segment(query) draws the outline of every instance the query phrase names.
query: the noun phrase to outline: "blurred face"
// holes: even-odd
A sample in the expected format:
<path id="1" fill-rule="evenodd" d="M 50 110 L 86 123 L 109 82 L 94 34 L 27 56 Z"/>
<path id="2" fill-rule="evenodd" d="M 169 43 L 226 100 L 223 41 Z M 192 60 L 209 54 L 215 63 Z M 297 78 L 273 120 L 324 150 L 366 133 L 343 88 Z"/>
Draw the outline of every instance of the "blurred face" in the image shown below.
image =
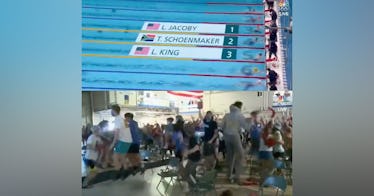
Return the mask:
<path id="1" fill-rule="evenodd" d="M 258 115 L 252 115 L 252 117 L 253 121 L 257 123 L 259 120 L 259 119 Z"/>
<path id="2" fill-rule="evenodd" d="M 117 116 L 118 115 L 117 112 L 112 109 L 111 112 L 112 117 L 113 116 Z"/>
<path id="3" fill-rule="evenodd" d="M 212 120 L 212 116 L 213 117 L 212 113 L 208 112 L 206 115 L 206 119 L 208 120 Z"/>

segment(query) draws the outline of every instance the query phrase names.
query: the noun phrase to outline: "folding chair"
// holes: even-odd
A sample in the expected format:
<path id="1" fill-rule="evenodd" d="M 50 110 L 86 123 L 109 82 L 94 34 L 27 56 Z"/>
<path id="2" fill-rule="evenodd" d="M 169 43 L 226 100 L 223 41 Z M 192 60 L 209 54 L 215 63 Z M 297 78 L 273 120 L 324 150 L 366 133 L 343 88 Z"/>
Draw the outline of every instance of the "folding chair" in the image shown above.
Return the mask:
<path id="1" fill-rule="evenodd" d="M 151 158 L 151 152 L 147 150 L 140 150 L 140 155 L 142 160 L 141 160 L 144 165 L 147 161 L 149 164 L 149 162 Z M 154 170 L 151 166 L 150 169 L 151 171 L 153 176 L 154 173 Z M 147 168 L 145 168 L 146 170 L 150 168 L 145 167 Z"/>
<path id="2" fill-rule="evenodd" d="M 283 196 L 285 192 L 287 187 L 287 183 L 284 177 L 285 176 L 270 176 L 266 178 L 264 182 L 259 188 L 260 195 L 263 196 L 263 188 L 266 187 L 271 187 L 276 188 L 277 191 L 276 194 L 278 196 L 279 190 L 283 191 L 282 192 L 282 194 Z"/>
<path id="3" fill-rule="evenodd" d="M 217 192 L 215 186 L 217 174 L 216 170 L 212 169 L 213 170 L 207 170 L 202 177 L 194 179 L 192 176 L 190 176 L 193 180 L 194 184 L 191 188 L 194 193 L 203 193 L 203 195 L 214 190 L 216 196 L 217 194 Z"/>
<path id="4" fill-rule="evenodd" d="M 279 160 L 275 160 L 274 162 L 274 166 L 275 170 L 279 170 L 281 171 L 280 174 L 276 174 L 279 175 L 281 175 L 289 179 L 290 184 L 292 184 L 292 170 L 291 165 L 286 163 L 286 162 Z M 274 172 L 273 173 L 274 175 Z"/>
<path id="5" fill-rule="evenodd" d="M 171 184 L 177 181 L 179 183 L 180 187 L 182 187 L 181 183 L 177 179 L 179 176 L 178 170 L 179 168 L 179 159 L 174 157 L 170 159 L 169 164 L 166 168 L 156 175 L 159 175 L 161 178 L 157 186 L 156 187 L 157 190 L 159 190 L 158 188 L 162 181 L 163 181 L 167 182 L 167 185 L 165 189 L 164 193 L 166 193 L 168 189 Z M 166 179 L 166 178 L 170 178 L 170 180 L 168 182 Z"/>

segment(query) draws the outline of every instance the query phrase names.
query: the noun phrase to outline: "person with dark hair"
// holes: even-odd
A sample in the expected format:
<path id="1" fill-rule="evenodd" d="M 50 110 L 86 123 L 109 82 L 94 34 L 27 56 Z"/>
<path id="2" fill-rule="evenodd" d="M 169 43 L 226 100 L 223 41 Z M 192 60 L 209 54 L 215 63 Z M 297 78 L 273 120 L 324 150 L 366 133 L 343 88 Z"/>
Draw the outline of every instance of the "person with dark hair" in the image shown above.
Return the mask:
<path id="1" fill-rule="evenodd" d="M 167 150 L 170 150 L 171 155 L 172 154 L 172 150 L 171 149 L 173 148 L 171 140 L 173 134 L 174 126 L 173 128 L 173 123 L 174 119 L 172 117 L 168 117 L 170 118 L 167 118 L 167 123 L 164 130 L 165 130 L 164 137 L 164 145 L 163 147 L 166 153 Z"/>
<path id="2" fill-rule="evenodd" d="M 253 59 L 256 61 L 261 61 L 263 59 L 263 55 L 264 54 L 260 53 Z"/>
<path id="3" fill-rule="evenodd" d="M 250 144 L 251 142 L 250 152 L 251 156 L 257 157 L 259 151 L 260 139 L 260 134 L 263 128 L 260 122 L 259 123 L 259 119 L 258 115 L 259 113 L 258 111 L 254 111 L 250 113 L 251 117 L 251 126 L 249 131 L 250 137 Z"/>
<path id="4" fill-rule="evenodd" d="M 209 165 L 214 168 L 216 163 L 218 162 L 218 158 L 216 153 L 217 143 L 216 145 L 216 140 L 218 137 L 218 127 L 217 123 L 213 118 L 213 114 L 211 111 L 207 111 L 204 117 L 203 116 L 201 110 L 199 110 L 199 116 L 200 118 L 203 122 L 204 131 L 204 135 L 202 139 L 203 143 L 203 154 L 207 161 L 207 165 Z"/>
<path id="5" fill-rule="evenodd" d="M 270 11 L 270 13 L 272 21 L 274 21 L 274 23 L 277 19 L 277 15 L 276 11 L 272 8 L 268 11 Z"/>
<path id="6" fill-rule="evenodd" d="M 278 58 L 277 56 L 277 52 L 278 48 L 276 43 L 274 42 L 270 42 L 270 46 L 268 50 L 269 54 L 269 59 L 273 58 L 272 57 L 272 55 L 274 55 L 276 60 Z"/>
<path id="7" fill-rule="evenodd" d="M 89 171 L 89 173 L 87 177 L 85 178 L 83 186 L 85 188 L 88 186 L 89 182 L 96 174 L 97 173 L 96 168 L 98 161 L 97 163 L 99 156 L 98 145 L 100 145 L 102 141 L 101 140 L 99 136 L 100 128 L 99 126 L 94 126 L 90 129 L 92 130 L 92 134 L 88 137 L 87 144 L 87 151 L 84 158 L 84 161 Z"/>
<path id="8" fill-rule="evenodd" d="M 144 170 L 144 165 L 141 160 L 141 158 L 139 152 L 140 144 L 139 131 L 138 122 L 133 119 L 134 115 L 131 113 L 126 113 L 124 116 L 127 121 L 128 121 L 132 138 L 132 142 L 130 146 L 128 151 L 128 155 L 127 155 L 131 165 L 130 168 L 131 169 L 133 170 L 133 175 L 135 175 L 138 170 L 141 170 L 142 174 L 144 173 L 145 169 Z"/>
<path id="9" fill-rule="evenodd" d="M 223 119 L 223 124 L 222 124 L 225 143 L 227 154 L 226 160 L 229 168 L 228 171 L 227 176 L 231 183 L 235 182 L 240 183 L 240 174 L 242 173 L 242 169 L 244 160 L 244 152 L 240 137 L 241 133 L 241 129 L 249 130 L 248 124 L 245 119 L 245 118 L 241 112 L 242 102 L 238 101 L 230 106 L 230 113 L 226 114 Z M 235 170 L 235 174 L 233 174 L 234 168 Z"/>
<path id="10" fill-rule="evenodd" d="M 184 139 L 182 131 L 184 125 L 182 121 L 177 121 L 177 122 L 174 126 L 174 128 L 172 136 L 172 142 L 175 147 L 175 151 L 174 153 L 176 157 L 180 159 L 180 161 L 182 161 L 183 155 L 183 151 L 185 148 L 184 143 Z"/>
<path id="11" fill-rule="evenodd" d="M 194 184 L 194 180 L 192 179 L 196 179 L 196 168 L 198 164 L 201 159 L 200 147 L 197 142 L 197 140 L 193 131 L 187 133 L 188 144 L 187 149 L 183 150 L 183 158 L 188 160 L 185 166 L 186 167 L 182 167 L 182 178 L 187 182 L 185 192 L 189 192 L 188 188 Z"/>
<path id="12" fill-rule="evenodd" d="M 132 138 L 128 120 L 126 119 L 124 120 L 120 115 L 120 108 L 118 105 L 114 105 L 112 106 L 111 107 L 111 113 L 114 118 L 115 118 L 114 123 L 114 138 L 112 143 L 110 147 L 110 149 L 114 149 L 114 158 L 113 156 L 116 171 L 117 171 L 115 178 L 115 179 L 119 179 L 122 175 L 123 180 L 128 175 L 127 171 L 128 167 L 126 159 L 127 159 L 126 153 L 127 154 L 132 142 Z"/>
<path id="13" fill-rule="evenodd" d="M 271 68 L 267 68 L 269 81 L 269 85 L 272 86 L 277 84 L 278 75 L 275 71 L 270 69 Z"/>
<path id="14" fill-rule="evenodd" d="M 233 105 L 240 109 L 242 109 L 242 107 L 243 103 L 240 101 L 236 101 Z"/>
<path id="15" fill-rule="evenodd" d="M 184 129 L 184 120 L 182 116 L 181 115 L 177 115 L 176 118 L 176 122 L 174 126 L 177 126 L 180 131 L 182 132 L 183 138 L 185 138 L 187 136 Z"/>
<path id="16" fill-rule="evenodd" d="M 162 147 L 162 131 L 161 126 L 157 123 L 156 122 L 152 129 L 152 134 L 154 145 L 155 143 L 158 148 L 158 149 L 162 149 L 163 145 Z"/>
<path id="17" fill-rule="evenodd" d="M 266 1 L 268 8 L 268 9 L 272 9 L 274 6 L 274 1 L 276 0 L 266 0 Z"/>

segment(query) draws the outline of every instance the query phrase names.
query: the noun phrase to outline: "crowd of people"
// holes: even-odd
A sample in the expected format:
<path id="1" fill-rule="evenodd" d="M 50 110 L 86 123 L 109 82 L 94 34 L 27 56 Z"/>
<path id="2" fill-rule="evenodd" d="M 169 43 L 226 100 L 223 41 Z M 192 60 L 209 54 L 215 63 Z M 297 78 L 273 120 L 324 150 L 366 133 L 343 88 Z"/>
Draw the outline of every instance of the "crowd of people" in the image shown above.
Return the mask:
<path id="1" fill-rule="evenodd" d="M 273 109 L 269 117 L 259 111 L 253 111 L 249 117 L 245 117 L 241 110 L 243 102 L 237 101 L 229 106 L 230 111 L 221 118 L 210 110 L 204 113 L 200 110 L 198 119 L 185 120 L 180 114 L 174 118 L 168 117 L 165 124 L 161 125 L 157 123 L 153 125 L 148 124 L 140 129 L 132 113 L 126 113 L 124 117 L 120 116 L 121 108 L 115 104 L 111 108 L 111 113 L 115 120 L 112 130 L 108 130 L 108 121 L 103 121 L 90 128 L 91 132 L 87 134 L 87 127 L 82 134 L 82 138 L 87 150 L 84 157 L 86 166 L 94 173 L 96 168 L 108 168 L 114 170 L 116 175 L 112 179 L 125 178 L 130 175 L 144 172 L 143 158 L 139 155 L 140 149 L 146 150 L 152 147 L 159 149 L 159 154 L 166 154 L 178 158 L 181 164 L 181 177 L 186 182 L 185 187 L 193 186 L 190 176 L 195 177 L 197 165 L 201 165 L 206 169 L 227 168 L 226 179 L 231 183 L 244 184 L 241 178 L 249 156 L 258 158 L 261 170 L 258 184 L 262 183 L 266 176 L 270 175 L 273 168 L 272 159 L 284 159 L 288 157 L 292 162 L 292 118 L 288 115 L 278 116 Z M 202 137 L 197 136 L 196 132 L 203 132 Z M 188 164 L 182 164 L 184 160 Z M 91 178 L 87 177 L 86 181 Z"/>

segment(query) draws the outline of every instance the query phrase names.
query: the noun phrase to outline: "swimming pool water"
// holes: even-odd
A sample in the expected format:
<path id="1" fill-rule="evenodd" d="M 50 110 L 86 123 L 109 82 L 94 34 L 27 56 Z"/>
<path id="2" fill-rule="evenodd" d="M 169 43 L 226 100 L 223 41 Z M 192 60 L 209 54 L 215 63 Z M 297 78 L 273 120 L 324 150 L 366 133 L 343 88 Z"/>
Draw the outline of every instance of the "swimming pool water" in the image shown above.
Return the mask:
<path id="1" fill-rule="evenodd" d="M 261 0 L 216 0 L 212 1 L 202 0 L 178 1 L 162 0 L 158 1 L 152 0 L 133 1 L 129 0 L 111 0 L 107 1 L 91 0 L 83 0 L 82 10 L 82 90 L 122 89 L 173 90 L 250 90 L 257 91 L 266 90 L 266 79 L 264 25 L 264 6 Z M 205 43 L 202 38 L 209 39 L 216 39 L 216 43 Z M 182 40 L 195 39 L 201 41 L 192 44 Z M 168 42 L 164 40 L 177 40 L 177 38 L 182 41 Z"/>

